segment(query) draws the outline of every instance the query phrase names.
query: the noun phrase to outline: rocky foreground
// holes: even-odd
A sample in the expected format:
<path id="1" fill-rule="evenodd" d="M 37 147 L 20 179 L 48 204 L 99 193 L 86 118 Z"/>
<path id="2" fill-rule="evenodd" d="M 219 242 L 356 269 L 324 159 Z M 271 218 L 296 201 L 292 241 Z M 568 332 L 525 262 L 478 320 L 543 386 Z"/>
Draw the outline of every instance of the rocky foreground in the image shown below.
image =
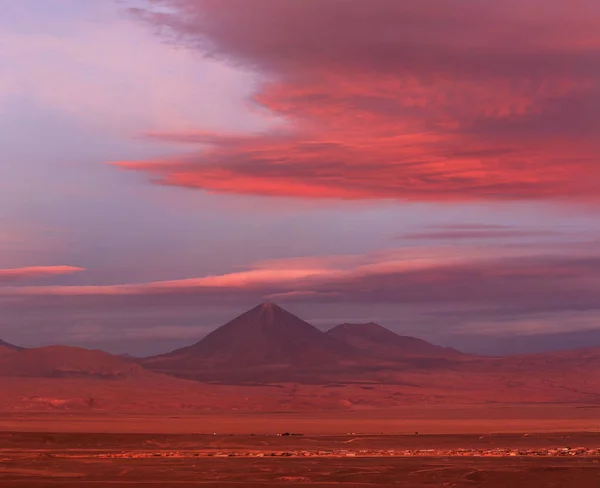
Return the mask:
<path id="1" fill-rule="evenodd" d="M 536 449 L 510 448 L 500 448 L 484 449 L 474 448 L 442 449 L 406 449 L 402 450 L 386 449 L 361 449 L 357 450 L 343 449 L 319 450 L 291 450 L 287 451 L 233 450 L 175 451 L 131 451 L 115 453 L 78 453 L 74 454 L 64 453 L 59 454 L 45 453 L 39 455 L 63 458 L 98 458 L 102 459 L 153 458 L 233 457 L 378 457 L 402 457 L 415 456 L 450 457 L 454 456 L 493 457 L 537 456 L 548 457 L 583 456 L 600 457 L 600 447 L 591 448 L 587 447 L 564 447 L 562 448 L 540 448 Z"/>

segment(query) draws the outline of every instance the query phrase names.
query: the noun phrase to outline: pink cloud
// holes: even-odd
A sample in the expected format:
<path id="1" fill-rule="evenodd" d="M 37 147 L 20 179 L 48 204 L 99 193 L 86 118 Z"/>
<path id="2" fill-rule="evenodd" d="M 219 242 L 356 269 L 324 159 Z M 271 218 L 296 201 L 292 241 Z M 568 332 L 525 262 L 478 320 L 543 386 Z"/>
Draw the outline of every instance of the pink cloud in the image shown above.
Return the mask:
<path id="1" fill-rule="evenodd" d="M 222 192 L 315 198 L 434 200 L 581 199 L 597 201 L 600 190 L 600 143 L 595 135 L 600 131 L 600 68 L 596 61 L 600 53 L 600 6 L 582 0 L 566 7 L 562 0 L 509 0 L 505 2 L 467 2 L 455 0 L 395 1 L 261 0 L 257 3 L 234 0 L 160 0 L 152 3 L 170 7 L 166 10 L 133 10 L 138 16 L 207 56 L 259 73 L 265 79 L 253 102 L 287 122 L 286 131 L 260 134 L 212 134 L 201 131 L 157 132 L 148 135 L 164 141 L 196 143 L 204 146 L 193 156 L 155 161 L 119 161 L 114 165 L 152 174 L 157 183 Z"/>
<path id="2" fill-rule="evenodd" d="M 79 272 L 84 270 L 83 268 L 68 266 L 32 266 L 27 267 L 8 269 L 0 269 L 0 283 L 23 281 L 43 278 L 47 278 Z"/>

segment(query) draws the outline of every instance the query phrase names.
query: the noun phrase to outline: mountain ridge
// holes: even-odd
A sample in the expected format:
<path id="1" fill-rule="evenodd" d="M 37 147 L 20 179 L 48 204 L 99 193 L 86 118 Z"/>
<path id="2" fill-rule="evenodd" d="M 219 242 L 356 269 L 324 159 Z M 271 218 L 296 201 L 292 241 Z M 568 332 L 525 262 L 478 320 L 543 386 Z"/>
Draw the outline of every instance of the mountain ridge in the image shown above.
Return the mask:
<path id="1" fill-rule="evenodd" d="M 7 376 L 45 378 L 70 378 L 77 377 L 109 379 L 117 379 L 129 377 L 138 377 L 153 373 L 145 370 L 142 366 L 102 351 L 68 346 L 55 345 L 36 348 L 22 349 L 0 356 L 0 375 Z"/>
<path id="2" fill-rule="evenodd" d="M 360 354 L 357 350 L 328 335 L 307 322 L 271 302 L 265 302 L 243 313 L 210 333 L 194 344 L 164 354 L 143 359 L 140 363 L 153 369 L 169 371 L 196 367 L 206 370 L 225 370 L 268 367 L 272 368 L 315 367 L 350 359 Z"/>
<path id="3" fill-rule="evenodd" d="M 15 351 L 19 350 L 23 350 L 24 348 L 7 342 L 1 339 L 0 340 L 0 348 L 5 348 L 11 350 L 15 350 Z"/>
<path id="4" fill-rule="evenodd" d="M 388 407 L 411 404 L 517 402 L 562 402 L 600 404 L 600 381 L 595 373 L 600 367 L 600 347 L 559 353 L 498 357 L 473 356 L 398 334 L 377 324 L 342 324 L 325 333 L 277 305 L 265 303 L 243 313 L 194 344 L 160 355 L 142 359 L 114 356 L 104 352 L 64 346 L 13 350 L 0 356 L 0 384 L 13 396 L 3 404 L 34 409 L 43 404 L 52 409 L 64 404 L 66 408 L 131 408 L 135 405 L 153 408 L 158 404 L 186 410 L 193 408 L 279 410 Z M 94 399 L 92 406 L 88 402 L 88 396 Z"/>
<path id="5" fill-rule="evenodd" d="M 400 335 L 374 322 L 366 323 L 344 323 L 327 330 L 328 334 L 360 350 L 377 357 L 392 359 L 394 358 L 403 359 L 417 357 L 457 358 L 464 355 L 455 349 L 435 345 L 418 338 Z"/>

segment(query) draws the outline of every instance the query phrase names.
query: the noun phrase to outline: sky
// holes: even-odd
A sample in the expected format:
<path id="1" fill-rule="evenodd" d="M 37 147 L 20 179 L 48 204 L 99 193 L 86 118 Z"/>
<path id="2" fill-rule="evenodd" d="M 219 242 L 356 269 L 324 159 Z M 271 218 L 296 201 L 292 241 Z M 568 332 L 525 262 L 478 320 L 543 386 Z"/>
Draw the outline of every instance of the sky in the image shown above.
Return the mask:
<path id="1" fill-rule="evenodd" d="M 257 303 L 272 300 L 324 330 L 343 322 L 377 322 L 393 330 L 471 352 L 503 354 L 600 344 L 600 34 L 600 4 L 595 0 L 285 0 L 0 0 L 0 339 L 29 347 L 60 343 L 141 355 L 160 353 L 193 342 Z"/>

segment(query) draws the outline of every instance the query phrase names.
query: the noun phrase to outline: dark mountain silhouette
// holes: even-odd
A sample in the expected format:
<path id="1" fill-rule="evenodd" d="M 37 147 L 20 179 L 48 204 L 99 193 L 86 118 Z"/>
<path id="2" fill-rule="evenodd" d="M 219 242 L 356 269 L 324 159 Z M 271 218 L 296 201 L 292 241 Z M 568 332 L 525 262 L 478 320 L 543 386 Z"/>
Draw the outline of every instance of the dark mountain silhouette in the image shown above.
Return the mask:
<path id="1" fill-rule="evenodd" d="M 105 352 L 75 347 L 61 346 L 49 346 L 38 348 L 24 349 L 0 356 L 0 375 L 11 376 L 47 378 L 70 377 L 82 377 L 91 378 L 114 379 L 152 375 L 153 373 L 145 370 L 139 365 Z"/>
<path id="2" fill-rule="evenodd" d="M 412 358 L 433 358 L 454 359 L 463 355 L 454 349 L 435 345 L 421 339 L 408 336 L 402 336 L 378 324 L 372 323 L 341 324 L 329 330 L 327 334 L 345 343 L 374 357 L 400 361 Z"/>
<path id="3" fill-rule="evenodd" d="M 315 370 L 354 359 L 361 354 L 352 347 L 321 331 L 315 327 L 273 303 L 264 303 L 237 317 L 209 334 L 196 344 L 176 350 L 170 353 L 145 359 L 141 364 L 165 372 L 178 373 L 183 376 L 219 378 L 230 376 L 231 372 L 238 376 L 265 378 L 265 367 L 271 372 L 284 372 L 275 376 L 282 379 L 293 369 L 297 372 L 303 369 Z"/>
<path id="4" fill-rule="evenodd" d="M 329 362 L 333 359 L 353 356 L 356 352 L 351 348 L 287 311 L 272 303 L 264 303 L 239 316 L 215 330 L 195 344 L 154 358 L 165 360 L 189 358 L 201 358 L 212 363 L 238 366 L 304 363 L 319 359 Z"/>
<path id="5" fill-rule="evenodd" d="M 587 330 L 579 330 L 547 333 L 498 335 L 491 338 L 477 333 L 454 335 L 451 339 L 453 343 L 458 345 L 462 351 L 467 351 L 489 356 L 505 356 L 550 353 L 596 347 L 600 347 L 600 329 L 591 329 Z"/>
<path id="6" fill-rule="evenodd" d="M 15 350 L 15 351 L 20 350 L 24 349 L 23 348 L 9 343 L 0 339 L 0 349 Z"/>
<path id="7" fill-rule="evenodd" d="M 120 357 L 96 350 L 59 346 L 18 350 L 0 344 L 0 408 L 37 408 L 42 404 L 52 408 L 128 408 L 185 408 L 300 409 L 386 407 L 413 404 L 508 402 L 567 402 L 596 404 L 600 402 L 600 380 L 596 372 L 600 366 L 600 349 L 595 348 L 553 353 L 504 357 L 485 357 L 465 354 L 415 338 L 401 336 L 376 324 L 343 324 L 325 333 L 274 304 L 266 303 L 246 312 L 208 335 L 196 344 L 163 355 L 142 359 Z M 183 381 L 156 372 L 198 381 Z"/>

